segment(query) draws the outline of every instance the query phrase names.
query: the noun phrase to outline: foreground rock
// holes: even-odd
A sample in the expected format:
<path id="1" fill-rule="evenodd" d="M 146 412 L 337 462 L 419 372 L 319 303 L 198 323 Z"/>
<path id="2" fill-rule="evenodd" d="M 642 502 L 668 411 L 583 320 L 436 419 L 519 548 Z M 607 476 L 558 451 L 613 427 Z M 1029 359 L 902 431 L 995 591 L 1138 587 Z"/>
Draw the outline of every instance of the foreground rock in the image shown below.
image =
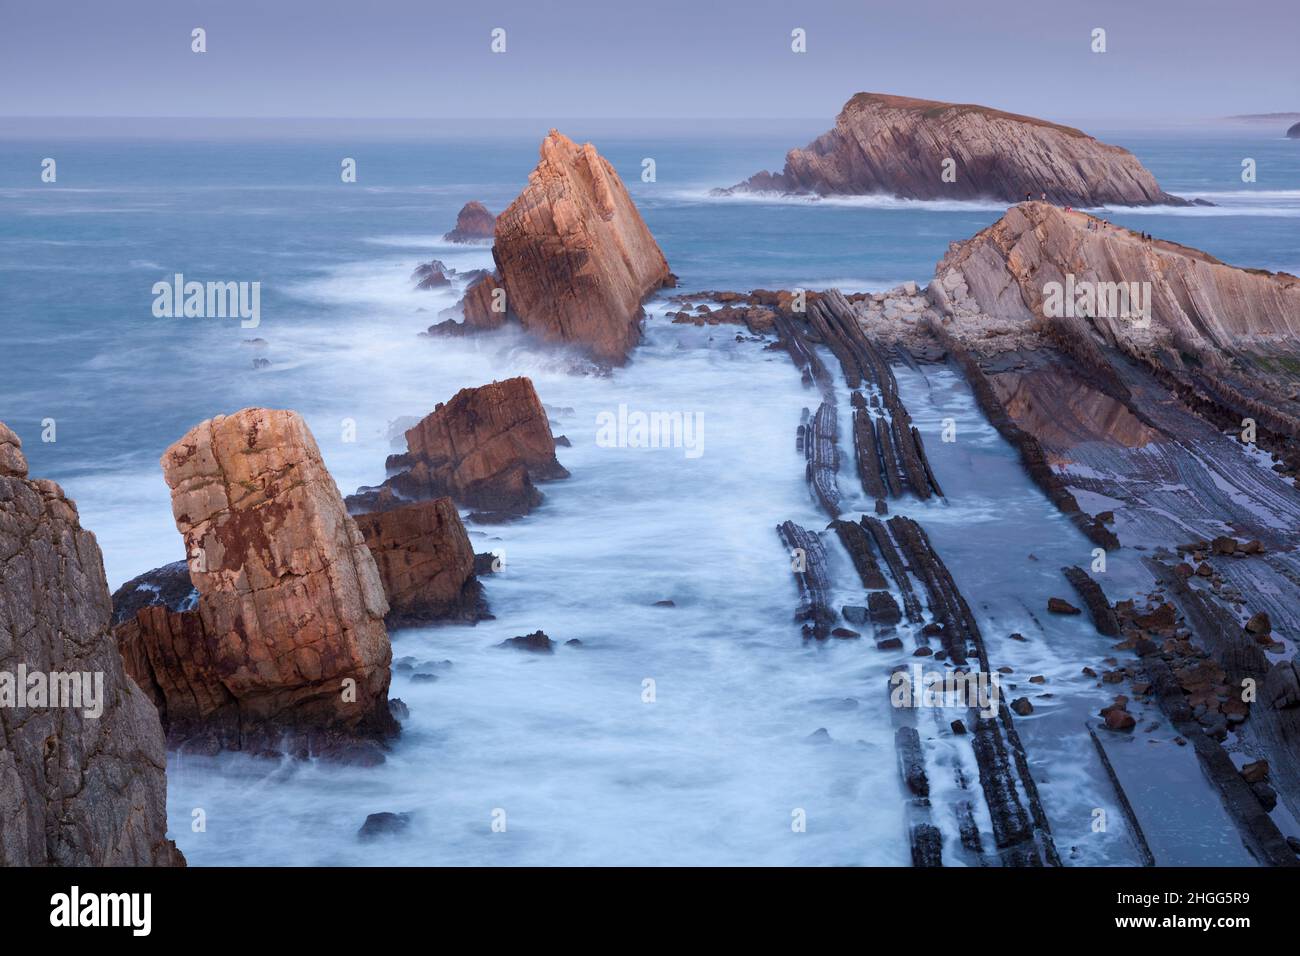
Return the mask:
<path id="1" fill-rule="evenodd" d="M 479 511 L 502 516 L 526 514 L 543 499 L 533 482 L 569 477 L 554 455 L 556 445 L 545 411 L 529 378 L 519 377 L 474 388 L 465 388 L 406 432 L 408 452 L 388 458 L 388 470 L 397 472 L 377 488 L 364 488 L 347 500 L 353 513 L 383 510 L 408 502 L 446 496 Z"/>
<path id="2" fill-rule="evenodd" d="M 473 329 L 493 328 L 510 316 L 543 341 L 574 345 L 604 364 L 622 364 L 641 337 L 642 301 L 655 290 L 675 283 L 664 257 L 614 168 L 589 144 L 580 146 L 553 129 L 541 145 L 539 164 L 530 175 L 527 187 L 496 220 L 493 253 L 497 268 L 495 276 L 472 287 L 462 302 L 466 326 Z"/>
<path id="3" fill-rule="evenodd" d="M 496 217 L 479 201 L 470 201 L 463 206 L 458 215 L 455 227 L 443 237 L 446 241 L 461 243 L 478 243 L 492 240 L 496 221 Z"/>
<path id="4" fill-rule="evenodd" d="M 789 151 L 783 173 L 760 172 L 729 191 L 851 195 L 881 194 L 920 200 L 992 198 L 1008 202 L 1044 197 L 1053 202 L 1080 206 L 1173 204 L 1186 205 L 1186 201 L 1161 191 L 1155 179 L 1129 151 L 1099 141 L 1078 130 L 1038 119 L 970 104 L 956 104 L 875 93 L 858 93 L 843 107 L 834 128 L 804 148 Z"/>
<path id="5" fill-rule="evenodd" d="M 488 616 L 481 586 L 475 575 L 475 553 L 452 499 L 444 497 L 353 518 L 374 557 L 390 609 L 385 623 L 392 628 L 445 620 L 476 621 Z"/>
<path id="6" fill-rule="evenodd" d="M 76 507 L 52 480 L 29 480 L 19 438 L 0 422 L 0 705 L 0 866 L 103 866 L 184 865 L 183 857 L 166 835 L 166 752 L 158 714 L 145 694 L 127 676 L 109 628 L 111 607 L 100 550 L 94 536 L 80 526 Z M 75 675 L 81 698 L 49 695 L 51 677 Z M 32 680 L 38 673 L 47 690 L 39 698 Z"/>
<path id="7" fill-rule="evenodd" d="M 383 619 L 388 609 L 378 571 L 363 538 L 350 517 L 302 418 L 295 412 L 252 408 L 203 422 L 167 450 L 162 460 L 178 529 L 184 537 L 193 583 L 200 593 L 196 609 L 177 613 L 164 606 L 148 606 L 116 630 L 129 673 L 155 699 L 170 741 L 211 752 L 221 748 L 376 759 L 378 750 L 367 745 L 397 732 L 387 701 L 391 650 Z"/>

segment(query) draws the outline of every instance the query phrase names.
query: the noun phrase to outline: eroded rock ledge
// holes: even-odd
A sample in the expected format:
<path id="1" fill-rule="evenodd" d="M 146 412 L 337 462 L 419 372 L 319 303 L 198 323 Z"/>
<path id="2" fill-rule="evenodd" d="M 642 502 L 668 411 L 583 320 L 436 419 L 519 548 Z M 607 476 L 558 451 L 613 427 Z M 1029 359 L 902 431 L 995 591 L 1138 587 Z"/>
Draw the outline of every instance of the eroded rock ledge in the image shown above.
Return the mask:
<path id="1" fill-rule="evenodd" d="M 0 422 L 0 671 L 16 679 L 20 666 L 30 675 L 80 674 L 97 701 L 81 697 L 80 706 L 42 705 L 24 695 L 24 707 L 13 699 L 0 708 L 0 866 L 101 866 L 184 865 L 184 857 L 166 835 L 166 751 L 158 714 L 146 695 L 128 678 L 109 627 L 111 606 L 100 549 L 93 535 L 80 526 L 76 506 L 53 481 L 27 478 L 27 466 L 18 437 Z"/>
<path id="2" fill-rule="evenodd" d="M 1074 128 L 972 104 L 957 104 L 876 93 L 857 93 L 842 109 L 833 128 L 804 148 L 789 151 L 782 173 L 761 172 L 726 191 L 827 195 L 886 195 L 920 200 L 993 198 L 1011 203 L 1045 194 L 1048 201 L 1079 206 L 1172 204 L 1185 206 L 1188 201 L 1163 192 L 1150 172 L 1128 151 L 1099 141 Z"/>

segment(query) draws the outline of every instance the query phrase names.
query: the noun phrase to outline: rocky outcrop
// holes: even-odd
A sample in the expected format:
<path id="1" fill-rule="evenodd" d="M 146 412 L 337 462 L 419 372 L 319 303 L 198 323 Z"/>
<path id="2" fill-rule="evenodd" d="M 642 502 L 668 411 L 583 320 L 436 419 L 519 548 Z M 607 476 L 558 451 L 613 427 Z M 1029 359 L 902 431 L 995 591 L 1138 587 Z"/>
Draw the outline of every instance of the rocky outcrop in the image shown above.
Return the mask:
<path id="1" fill-rule="evenodd" d="M 1099 340 L 1132 355 L 1180 368 L 1191 362 L 1223 367 L 1228 356 L 1247 357 L 1262 350 L 1291 347 L 1300 333 L 1300 279 L 1287 274 L 1232 267 L 1199 250 L 1144 236 L 1080 212 L 1069 212 L 1046 203 L 1030 202 L 1011 207 L 1001 219 L 965 242 L 955 243 L 939 264 L 930 291 L 954 319 L 954 334 L 974 333 L 987 342 L 993 333 L 1032 331 L 1036 323 L 1053 334 L 1083 322 Z M 1015 324 L 996 328 L 974 322 L 980 314 Z"/>
<path id="2" fill-rule="evenodd" d="M 1163 192 L 1150 172 L 1128 151 L 1099 141 L 1078 130 L 1047 121 L 970 104 L 957 104 L 874 93 L 857 93 L 843 108 L 833 129 L 803 148 L 788 152 L 783 173 L 761 172 L 728 191 L 796 193 L 823 195 L 887 195 L 920 200 L 989 198 L 1012 202 L 1044 195 L 1052 202 L 1081 206 L 1174 204 L 1185 205 L 1186 201 Z"/>
<path id="3" fill-rule="evenodd" d="M 149 571 L 123 584 L 112 596 L 112 622 L 114 626 L 131 619 L 143 608 L 151 606 L 162 606 L 178 612 L 191 610 L 197 605 L 198 593 L 191 580 L 187 561 L 181 560 Z"/>
<path id="4" fill-rule="evenodd" d="M 507 314 L 516 318 L 523 328 L 544 341 L 574 345 L 604 364 L 622 364 L 641 337 L 642 301 L 654 291 L 675 281 L 661 252 L 616 171 L 590 143 L 580 146 L 553 129 L 541 145 L 539 162 L 522 193 L 497 217 L 493 253 L 497 268 L 493 283 L 504 290 Z M 466 321 L 482 324 L 481 297 L 493 287 L 485 285 L 466 306 Z"/>
<path id="5" fill-rule="evenodd" d="M 1291 139 L 1300 139 L 1300 121 L 1290 127 L 1287 131 L 1286 136 Z"/>
<path id="6" fill-rule="evenodd" d="M 390 608 L 386 623 L 390 628 L 416 625 L 443 620 L 478 621 L 487 615 L 481 587 L 475 575 L 475 552 L 451 498 L 444 497 L 359 516 L 354 519 L 374 558 Z"/>
<path id="7" fill-rule="evenodd" d="M 0 866 L 99 866 L 184 865 L 183 857 L 166 835 L 166 754 L 158 714 L 143 692 L 128 678 L 109 628 L 111 608 L 100 549 L 93 535 L 81 527 L 76 506 L 53 481 L 27 478 L 27 465 L 17 436 L 0 422 Z"/>
<path id="8" fill-rule="evenodd" d="M 445 496 L 479 511 L 503 515 L 527 514 L 543 498 L 533 482 L 569 477 L 554 455 L 556 444 L 551 432 L 548 417 L 529 378 L 519 377 L 474 388 L 465 388 L 406 432 L 408 452 L 388 458 L 387 466 L 392 475 L 379 487 L 361 489 L 347 501 L 354 514 L 396 507 L 404 503 Z"/>
<path id="9" fill-rule="evenodd" d="M 221 748 L 376 758 L 377 749 L 369 744 L 396 732 L 387 701 L 391 649 L 383 619 L 388 607 L 376 565 L 323 463 L 311 432 L 296 412 L 251 408 L 203 422 L 168 449 L 161 460 L 178 529 L 184 536 L 191 578 L 200 595 L 195 610 L 177 613 L 162 605 L 146 607 L 116 629 L 131 676 L 154 698 L 170 741 L 209 751 Z"/>
<path id="10" fill-rule="evenodd" d="M 445 241 L 461 243 L 477 243 L 493 240 L 496 218 L 480 201 L 470 201 L 463 206 L 458 215 L 455 227 L 443 237 Z"/>

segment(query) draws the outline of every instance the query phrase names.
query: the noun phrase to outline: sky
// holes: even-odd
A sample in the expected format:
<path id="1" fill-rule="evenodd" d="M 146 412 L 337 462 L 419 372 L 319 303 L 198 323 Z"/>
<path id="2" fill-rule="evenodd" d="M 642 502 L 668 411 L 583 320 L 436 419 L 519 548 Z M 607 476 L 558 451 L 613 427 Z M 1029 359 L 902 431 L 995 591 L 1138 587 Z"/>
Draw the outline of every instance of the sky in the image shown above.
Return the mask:
<path id="1" fill-rule="evenodd" d="M 98 116 L 448 118 L 832 118 L 853 92 L 870 91 L 980 104 L 1061 121 L 1094 119 L 1169 121 L 1300 109 L 1300 60 L 1294 49 L 1300 15 L 1298 0 L 1087 0 L 905 0 L 790 0 L 520 0 L 452 3 L 412 0 L 0 0 L 0 117 Z M 207 53 L 191 52 L 191 30 L 206 30 Z M 791 52 L 791 30 L 806 30 L 806 53 Z M 1093 28 L 1106 30 L 1106 53 L 1091 52 Z M 491 52 L 493 29 L 505 29 L 505 53 Z"/>

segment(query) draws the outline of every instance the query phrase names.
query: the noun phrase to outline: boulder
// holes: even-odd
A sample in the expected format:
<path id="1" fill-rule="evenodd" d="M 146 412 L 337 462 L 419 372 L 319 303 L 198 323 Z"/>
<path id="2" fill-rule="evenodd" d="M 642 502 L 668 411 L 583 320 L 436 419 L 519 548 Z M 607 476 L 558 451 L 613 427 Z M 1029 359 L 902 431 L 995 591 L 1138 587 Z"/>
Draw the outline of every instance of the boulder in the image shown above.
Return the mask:
<path id="1" fill-rule="evenodd" d="M 782 173 L 761 172 L 726 192 L 771 192 L 825 195 L 885 194 L 910 199 L 962 199 L 991 198 L 1012 202 L 1044 196 L 1053 203 L 1078 206 L 1175 204 L 1186 205 L 1186 201 L 1163 192 L 1150 172 L 1127 150 L 1097 140 L 1078 129 L 973 104 L 958 104 L 867 92 L 853 95 L 837 117 L 835 127 L 802 149 L 790 150 Z M 942 176 L 946 167 L 952 168 L 955 178 Z"/>
<path id="2" fill-rule="evenodd" d="M 398 732 L 387 703 L 391 649 L 383 621 L 388 606 L 375 562 L 322 461 L 317 445 L 301 416 L 291 411 L 250 408 L 201 423 L 168 449 L 161 460 L 177 527 L 184 537 L 192 580 L 200 595 L 195 610 L 177 613 L 162 606 L 146 607 L 116 629 L 128 671 L 156 701 L 169 741 L 209 751 L 222 749 L 379 758 L 374 743 Z"/>
<path id="3" fill-rule="evenodd" d="M 406 432 L 407 453 L 389 458 L 389 467 L 398 471 L 378 488 L 363 489 L 348 499 L 349 508 L 355 513 L 393 507 L 403 503 L 447 496 L 466 506 L 501 515 L 525 515 L 543 499 L 533 482 L 568 478 L 568 474 L 555 457 L 555 441 L 550 430 L 549 420 L 529 378 L 520 377 L 462 390 Z"/>
<path id="4" fill-rule="evenodd" d="M 110 630 L 111 604 L 100 550 L 93 534 L 81 527 L 76 506 L 53 481 L 27 478 L 28 467 L 18 437 L 0 422 L 0 867 L 185 865 L 183 857 L 166 835 L 166 750 L 158 713 L 138 686 L 128 678 Z M 35 695 L 42 683 L 47 688 L 43 698 Z"/>
<path id="5" fill-rule="evenodd" d="M 512 637 L 502 642 L 497 646 L 504 648 L 510 648 L 537 653 L 553 653 L 555 644 L 543 631 L 539 630 L 528 635 Z"/>
<path id="6" fill-rule="evenodd" d="M 1080 609 L 1072 605 L 1066 600 L 1056 597 L 1050 597 L 1047 603 L 1047 609 L 1050 613 L 1066 615 L 1077 615 L 1081 613 Z"/>
<path id="7" fill-rule="evenodd" d="M 470 201 L 463 206 L 458 215 L 455 227 L 443 237 L 446 241 L 460 243 L 471 243 L 490 242 L 493 238 L 496 218 L 480 201 Z"/>
<path id="8" fill-rule="evenodd" d="M 386 623 L 390 629 L 441 620 L 478 621 L 486 615 L 486 607 L 475 571 L 475 553 L 452 499 L 444 497 L 353 517 L 377 566 L 389 606 Z"/>
<path id="9" fill-rule="evenodd" d="M 540 160 L 523 192 L 500 214 L 495 225 L 493 254 L 497 268 L 493 281 L 505 289 L 507 310 L 526 330 L 545 341 L 573 345 L 605 364 L 622 364 L 641 337 L 642 301 L 655 290 L 675 283 L 665 259 L 614 168 L 589 143 L 581 146 L 552 129 L 541 145 Z M 465 303 L 466 320 L 479 313 L 476 303 Z"/>

